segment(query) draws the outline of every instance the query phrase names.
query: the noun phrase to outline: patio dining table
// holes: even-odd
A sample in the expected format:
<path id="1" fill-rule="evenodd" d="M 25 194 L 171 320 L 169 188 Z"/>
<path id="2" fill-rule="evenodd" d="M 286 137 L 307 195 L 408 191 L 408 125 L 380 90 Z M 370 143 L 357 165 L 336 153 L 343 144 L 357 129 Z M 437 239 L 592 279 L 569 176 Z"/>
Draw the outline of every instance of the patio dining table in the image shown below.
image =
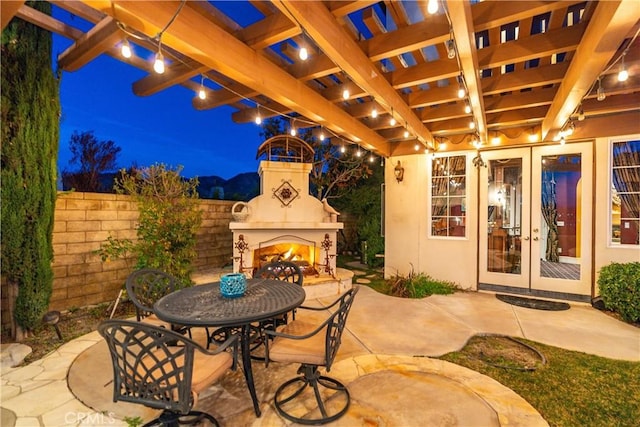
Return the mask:
<path id="1" fill-rule="evenodd" d="M 300 285 L 283 281 L 267 279 L 248 279 L 245 295 L 237 298 L 227 298 L 222 296 L 220 292 L 220 282 L 215 282 L 182 289 L 165 296 L 158 300 L 154 306 L 154 311 L 157 317 L 167 322 L 194 327 L 220 327 L 239 328 L 241 332 L 240 340 L 244 375 L 253 403 L 255 413 L 259 418 L 261 414 L 255 388 L 251 364 L 250 346 L 251 338 L 251 324 L 273 318 L 288 312 L 301 305 L 305 298 L 305 291 Z"/>

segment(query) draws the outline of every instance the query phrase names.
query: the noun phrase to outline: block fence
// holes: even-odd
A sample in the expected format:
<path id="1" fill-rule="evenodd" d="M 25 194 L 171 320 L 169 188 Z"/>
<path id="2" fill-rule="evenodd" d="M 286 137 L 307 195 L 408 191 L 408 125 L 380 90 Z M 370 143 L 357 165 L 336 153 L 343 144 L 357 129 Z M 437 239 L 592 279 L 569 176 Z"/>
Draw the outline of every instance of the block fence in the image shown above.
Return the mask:
<path id="1" fill-rule="evenodd" d="M 138 214 L 137 205 L 129 196 L 103 193 L 59 192 L 56 203 L 53 237 L 54 258 L 53 265 L 54 278 L 52 295 L 49 310 L 61 310 L 114 301 L 133 267 L 134 260 L 118 260 L 105 262 L 94 252 L 110 237 L 135 239 Z M 195 272 L 231 264 L 233 251 L 233 238 L 228 224 L 232 220 L 231 208 L 235 201 L 201 200 L 200 207 L 204 213 L 201 227 L 197 234 L 197 247 L 198 257 L 194 264 Z M 10 323 L 6 283 L 2 280 L 2 325 L 3 331 Z"/>

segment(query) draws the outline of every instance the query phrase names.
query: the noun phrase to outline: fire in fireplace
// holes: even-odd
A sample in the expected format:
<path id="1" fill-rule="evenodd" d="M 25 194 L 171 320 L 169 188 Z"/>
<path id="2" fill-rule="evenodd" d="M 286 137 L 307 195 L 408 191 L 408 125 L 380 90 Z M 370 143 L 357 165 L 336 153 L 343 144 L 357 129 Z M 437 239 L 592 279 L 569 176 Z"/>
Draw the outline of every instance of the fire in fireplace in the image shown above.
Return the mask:
<path id="1" fill-rule="evenodd" d="M 252 265 L 255 271 L 267 263 L 278 261 L 290 261 L 298 265 L 305 276 L 318 275 L 318 272 L 316 268 L 317 262 L 320 256 L 320 248 L 315 246 L 315 242 L 305 241 L 304 243 L 296 242 L 283 242 L 272 244 L 269 242 L 262 242 L 257 249 L 253 251 L 253 261 Z M 305 239 L 295 238 L 299 241 Z"/>

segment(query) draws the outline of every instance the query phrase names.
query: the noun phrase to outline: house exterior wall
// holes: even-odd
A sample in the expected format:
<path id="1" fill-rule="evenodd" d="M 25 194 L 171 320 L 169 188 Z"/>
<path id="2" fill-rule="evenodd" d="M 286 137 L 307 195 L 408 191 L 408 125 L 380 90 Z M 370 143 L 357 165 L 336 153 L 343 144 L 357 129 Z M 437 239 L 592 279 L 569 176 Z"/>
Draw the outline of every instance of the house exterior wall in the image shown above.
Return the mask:
<path id="1" fill-rule="evenodd" d="M 412 270 L 416 273 L 423 272 L 437 279 L 453 281 L 465 288 L 477 290 L 478 246 L 478 199 L 477 195 L 478 171 L 471 163 L 476 151 L 457 151 L 446 155 L 466 155 L 467 162 L 466 173 L 467 183 L 466 236 L 462 238 L 431 237 L 429 227 L 429 211 L 430 207 L 429 192 L 431 155 L 425 154 L 392 157 L 385 163 L 385 278 L 397 275 L 407 276 Z M 593 235 L 589 237 L 592 243 L 593 257 L 593 296 L 599 295 L 597 288 L 597 278 L 600 268 L 612 262 L 627 262 L 640 261 L 640 246 L 622 245 L 611 245 L 610 240 L 611 221 L 610 216 L 610 161 L 610 140 L 639 139 L 640 135 L 625 135 L 593 140 L 594 160 L 594 183 L 592 193 L 580 196 L 592 198 L 593 214 Z M 394 174 L 394 169 L 399 159 L 405 170 L 403 182 L 397 183 Z"/>
<path id="2" fill-rule="evenodd" d="M 611 156 L 611 148 L 610 141 L 638 140 L 640 135 L 624 135 L 607 138 L 596 138 L 595 143 L 595 174 L 594 185 L 595 189 L 594 210 L 595 237 L 594 242 L 594 268 L 596 280 L 594 284 L 596 291 L 593 295 L 598 295 L 597 286 L 598 271 L 604 266 L 614 262 L 622 263 L 627 262 L 640 262 L 640 246 L 622 245 L 611 245 L 610 240 L 611 220 L 610 216 Z"/>
<path id="3" fill-rule="evenodd" d="M 429 213 L 430 207 L 429 192 L 432 154 L 421 154 L 392 157 L 385 163 L 385 277 L 407 276 L 412 270 L 416 273 L 423 272 L 437 279 L 456 282 L 461 288 L 476 289 L 477 253 L 477 199 L 476 195 L 477 181 L 477 173 L 471 162 L 475 152 L 455 152 L 455 155 L 466 155 L 467 186 L 466 237 L 430 237 Z M 405 170 L 403 182 L 397 183 L 394 174 L 394 169 L 399 159 Z"/>
<path id="4" fill-rule="evenodd" d="M 53 291 L 49 306 L 49 310 L 60 310 L 114 301 L 133 267 L 135 260 L 118 260 L 103 262 L 98 254 L 93 253 L 111 236 L 119 239 L 126 238 L 135 239 L 138 214 L 137 205 L 129 196 L 99 193 L 59 192 L 56 202 L 55 219 L 53 237 L 54 255 L 53 270 L 54 274 Z M 204 213 L 201 227 L 197 234 L 197 248 L 198 256 L 194 263 L 195 271 L 232 264 L 232 234 L 229 229 L 232 201 L 200 200 L 200 207 Z M 6 287 L 4 277 L 2 283 L 2 328 L 10 323 Z"/>

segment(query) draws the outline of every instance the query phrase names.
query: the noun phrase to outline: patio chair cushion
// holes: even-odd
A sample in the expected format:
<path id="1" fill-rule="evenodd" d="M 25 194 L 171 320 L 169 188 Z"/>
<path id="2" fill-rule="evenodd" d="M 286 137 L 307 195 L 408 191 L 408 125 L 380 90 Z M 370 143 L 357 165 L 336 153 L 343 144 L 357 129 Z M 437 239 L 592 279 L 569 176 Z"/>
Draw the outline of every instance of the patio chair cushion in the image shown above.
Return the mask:
<path id="1" fill-rule="evenodd" d="M 233 364 L 233 359 L 231 354 L 227 352 L 223 352 L 213 355 L 206 354 L 196 351 L 194 354 L 194 359 L 191 390 L 195 395 L 199 394 L 213 383 L 225 373 L 227 369 L 231 368 Z M 142 361 L 143 364 L 153 366 L 157 363 L 157 358 L 165 359 L 165 350 L 159 349 L 144 357 Z M 167 361 L 162 368 L 168 371 L 173 371 L 171 364 L 175 363 L 178 366 L 183 366 L 184 362 L 184 355 L 180 354 L 173 361 Z M 175 377 L 170 377 L 173 382 Z M 176 346 L 176 351 L 180 348 Z M 145 371 L 141 368 L 141 372 Z"/>
<path id="2" fill-rule="evenodd" d="M 287 339 L 276 336 L 273 341 L 269 346 L 269 359 L 274 361 L 288 363 L 300 363 L 324 366 L 326 362 L 325 340 L 326 336 L 324 333 L 318 333 L 311 337 L 304 339 Z M 299 320 L 295 320 L 286 325 L 279 332 L 296 336 L 305 335 L 315 330 L 319 325 Z"/>

